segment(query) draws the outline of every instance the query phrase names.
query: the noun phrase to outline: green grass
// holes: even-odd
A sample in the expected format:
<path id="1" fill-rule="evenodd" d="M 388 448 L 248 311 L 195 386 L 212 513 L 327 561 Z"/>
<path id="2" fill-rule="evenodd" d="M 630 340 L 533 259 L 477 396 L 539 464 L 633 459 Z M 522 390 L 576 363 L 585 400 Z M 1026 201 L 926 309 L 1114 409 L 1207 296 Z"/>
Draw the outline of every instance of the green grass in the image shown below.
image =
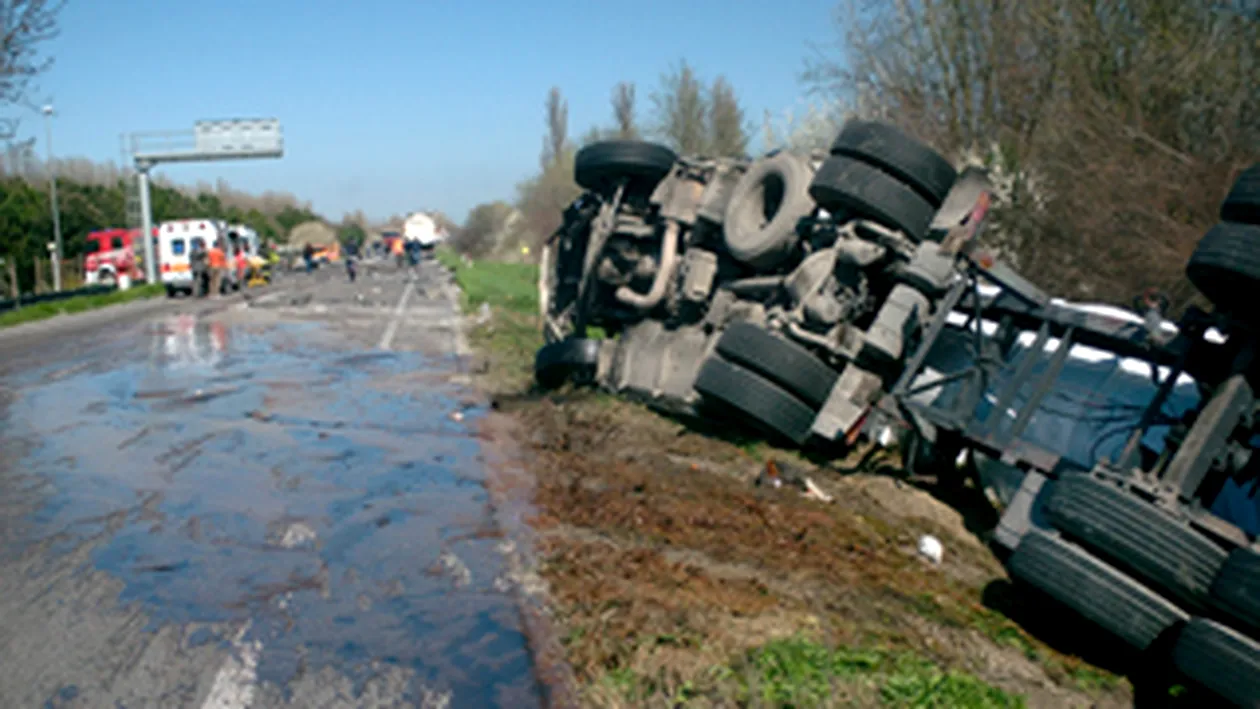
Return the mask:
<path id="1" fill-rule="evenodd" d="M 750 653 L 742 662 L 752 673 L 734 671 L 752 678 L 756 685 L 748 688 L 755 698 L 772 705 L 815 706 L 827 704 L 835 695 L 839 687 L 865 686 L 876 691 L 883 704 L 898 707 L 961 707 L 988 708 L 1025 706 L 1022 697 L 1012 696 L 967 673 L 942 669 L 925 658 L 904 652 L 896 653 L 881 650 L 846 648 L 831 649 L 809 640 L 795 638 L 772 642 Z"/>
<path id="2" fill-rule="evenodd" d="M 664 683 L 623 668 L 611 668 L 602 677 L 602 684 L 631 705 L 662 705 L 663 698 L 669 706 L 820 707 L 864 706 L 911 707 L 950 709 L 992 709 L 1025 707 L 1024 697 L 1009 694 L 968 673 L 943 669 L 927 658 L 904 651 L 847 647 L 832 649 L 809 639 L 798 637 L 774 641 L 743 654 L 728 665 L 712 668 L 704 677 L 682 683 Z"/>
<path id="3" fill-rule="evenodd" d="M 453 271 L 457 283 L 463 292 L 465 310 L 475 310 L 483 303 L 488 303 L 493 307 L 528 314 L 535 314 L 539 311 L 538 290 L 538 267 L 533 264 L 511 263 L 480 260 L 466 263 L 454 251 L 447 248 L 438 248 L 436 256 L 441 264 Z"/>
<path id="4" fill-rule="evenodd" d="M 65 314 L 82 312 L 161 295 L 166 292 L 161 284 L 136 286 L 125 291 L 116 290 L 105 294 L 74 297 L 59 301 L 27 305 L 19 309 L 0 314 L 0 328 L 41 320 Z"/>

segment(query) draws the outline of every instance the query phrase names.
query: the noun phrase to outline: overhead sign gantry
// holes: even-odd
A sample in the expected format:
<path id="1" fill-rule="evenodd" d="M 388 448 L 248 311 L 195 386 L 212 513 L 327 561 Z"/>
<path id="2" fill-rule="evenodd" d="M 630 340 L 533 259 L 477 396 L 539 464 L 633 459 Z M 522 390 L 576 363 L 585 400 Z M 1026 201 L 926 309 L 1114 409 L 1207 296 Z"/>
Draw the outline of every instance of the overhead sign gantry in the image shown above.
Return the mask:
<path id="1" fill-rule="evenodd" d="M 125 148 L 137 171 L 141 228 L 143 237 L 146 279 L 149 284 L 157 282 L 156 261 L 153 248 L 150 194 L 150 170 L 157 164 L 168 163 L 250 159 L 279 158 L 283 156 L 283 135 L 278 119 L 226 119 L 197 121 L 191 130 L 142 132 L 130 134 L 125 141 Z"/>

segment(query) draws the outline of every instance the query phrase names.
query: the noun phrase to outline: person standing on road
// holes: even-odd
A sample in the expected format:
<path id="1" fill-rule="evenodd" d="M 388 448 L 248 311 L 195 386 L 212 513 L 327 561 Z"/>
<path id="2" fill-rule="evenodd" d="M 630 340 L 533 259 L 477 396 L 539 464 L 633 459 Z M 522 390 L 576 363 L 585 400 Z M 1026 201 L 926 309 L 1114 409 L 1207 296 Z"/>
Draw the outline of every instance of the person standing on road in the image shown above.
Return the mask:
<path id="1" fill-rule="evenodd" d="M 193 278 L 193 296 L 198 297 L 204 297 L 208 290 L 207 254 L 203 240 L 197 238 L 192 241 L 190 256 L 190 267 Z"/>
<path id="2" fill-rule="evenodd" d="M 312 271 L 314 266 L 314 246 L 308 242 L 303 249 L 303 255 L 306 271 L 309 275 Z"/>
<path id="3" fill-rule="evenodd" d="M 402 237 L 399 237 L 392 240 L 390 246 L 392 254 L 396 260 L 397 266 L 401 269 L 404 264 L 404 245 Z"/>
<path id="4" fill-rule="evenodd" d="M 356 268 L 357 248 L 353 242 L 347 241 L 342 247 L 348 278 L 351 283 L 354 283 L 356 279 Z"/>
<path id="5" fill-rule="evenodd" d="M 221 298 L 222 283 L 227 267 L 227 260 L 225 251 L 219 240 L 215 240 L 209 251 L 208 258 L 210 274 L 210 297 L 216 299 Z"/>

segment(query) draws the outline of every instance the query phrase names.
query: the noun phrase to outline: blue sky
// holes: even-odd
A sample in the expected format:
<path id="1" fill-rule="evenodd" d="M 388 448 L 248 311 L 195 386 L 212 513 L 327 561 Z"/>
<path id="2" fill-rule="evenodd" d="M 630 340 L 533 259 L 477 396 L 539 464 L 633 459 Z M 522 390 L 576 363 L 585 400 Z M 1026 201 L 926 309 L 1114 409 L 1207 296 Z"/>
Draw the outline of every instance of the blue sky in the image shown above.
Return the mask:
<path id="1" fill-rule="evenodd" d="M 459 220 L 478 202 L 514 196 L 514 184 L 536 171 L 544 131 L 543 106 L 548 88 L 559 85 L 569 103 L 570 136 L 611 122 L 610 93 L 619 80 L 637 83 L 640 114 L 650 109 L 648 94 L 671 65 L 684 58 L 706 79 L 724 73 L 740 95 L 748 116 L 759 121 L 764 109 L 780 112 L 798 103 L 806 93 L 798 78 L 811 43 L 832 41 L 834 0 L 639 0 L 633 3 L 567 0 L 501 1 L 343 0 L 218 0 L 209 3 L 178 0 L 70 0 L 61 15 L 62 34 L 46 48 L 56 62 L 31 98 L 51 97 L 57 108 L 53 144 L 56 155 L 120 161 L 119 136 L 124 132 L 189 128 L 197 118 L 276 117 L 282 121 L 286 153 L 282 159 L 169 166 L 161 171 L 180 183 L 223 178 L 241 190 L 290 190 L 332 219 L 358 207 L 374 218 L 421 209 L 440 209 Z M 38 137 L 38 155 L 44 156 L 42 119 L 23 112 L 22 133 Z"/>

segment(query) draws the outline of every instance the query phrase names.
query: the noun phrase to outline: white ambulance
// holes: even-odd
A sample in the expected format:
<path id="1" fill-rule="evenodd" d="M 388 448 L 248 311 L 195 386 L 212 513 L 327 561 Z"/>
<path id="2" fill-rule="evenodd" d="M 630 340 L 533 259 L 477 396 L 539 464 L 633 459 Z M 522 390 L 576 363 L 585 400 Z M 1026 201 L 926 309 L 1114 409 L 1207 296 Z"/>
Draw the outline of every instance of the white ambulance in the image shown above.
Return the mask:
<path id="1" fill-rule="evenodd" d="M 158 262 L 160 266 L 160 279 L 166 289 L 168 296 L 174 296 L 179 293 L 191 294 L 195 291 L 191 266 L 190 255 L 195 245 L 208 251 L 213 244 L 225 237 L 225 223 L 210 219 L 185 219 L 163 222 L 158 227 Z"/>

